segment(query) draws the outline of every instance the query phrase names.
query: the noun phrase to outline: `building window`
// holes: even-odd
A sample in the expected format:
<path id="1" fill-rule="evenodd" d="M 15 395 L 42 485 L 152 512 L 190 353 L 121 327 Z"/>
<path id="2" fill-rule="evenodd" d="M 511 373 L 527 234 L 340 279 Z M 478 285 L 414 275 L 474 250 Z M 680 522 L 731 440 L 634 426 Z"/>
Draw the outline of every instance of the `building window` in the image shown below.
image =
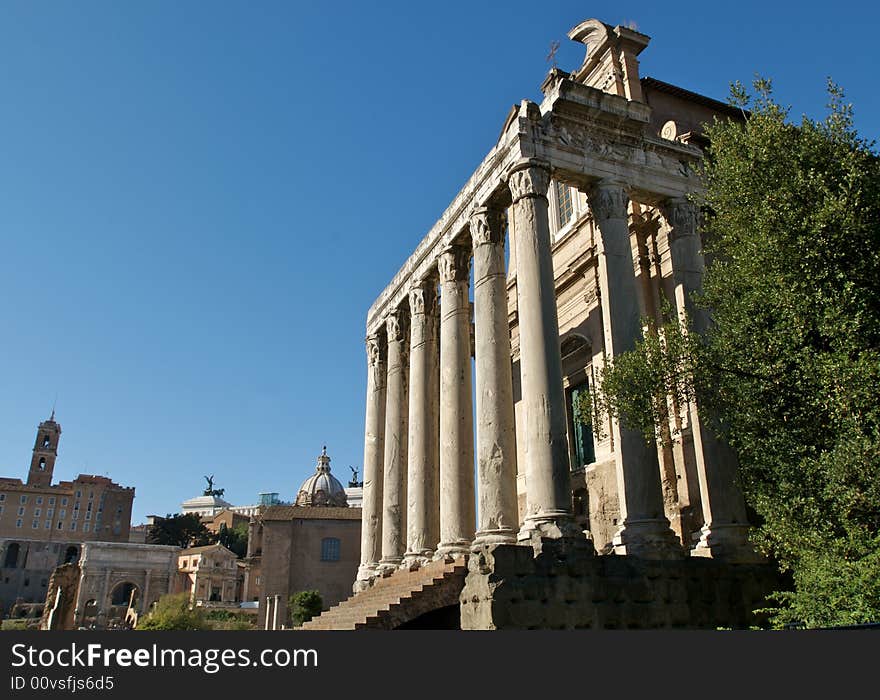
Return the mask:
<path id="1" fill-rule="evenodd" d="M 41 505 L 43 500 L 42 497 L 43 496 L 37 496 L 36 499 L 36 503 L 37 505 Z"/>
<path id="2" fill-rule="evenodd" d="M 50 497 L 48 503 L 50 506 L 54 506 L 56 501 L 56 498 L 54 497 Z"/>
<path id="3" fill-rule="evenodd" d="M 59 513 L 59 517 L 62 519 L 65 518 L 66 514 L 66 509 L 61 509 Z"/>
<path id="4" fill-rule="evenodd" d="M 39 521 L 37 520 L 33 520 L 32 523 L 32 529 L 38 529 L 39 527 Z"/>
<path id="5" fill-rule="evenodd" d="M 592 428 L 592 403 L 589 382 L 587 381 L 571 389 L 569 393 L 570 409 L 569 414 L 572 418 L 571 432 L 573 444 L 574 461 L 572 465 L 572 469 L 580 469 L 595 461 L 595 451 Z M 590 423 L 584 423 L 585 418 Z"/>
<path id="6" fill-rule="evenodd" d="M 85 532 L 89 532 L 89 523 L 85 523 L 83 526 L 82 531 Z"/>
<path id="7" fill-rule="evenodd" d="M 61 500 L 61 504 L 62 506 L 66 506 L 68 501 L 69 500 L 65 497 L 64 496 Z"/>
<path id="8" fill-rule="evenodd" d="M 20 518 L 16 520 L 16 528 L 21 528 L 22 526 L 22 519 Z"/>
<path id="9" fill-rule="evenodd" d="M 75 493 L 75 496 L 78 500 L 81 496 L 81 491 L 79 490 L 78 489 Z"/>
<path id="10" fill-rule="evenodd" d="M 39 508 L 35 508 L 34 511 L 34 517 L 37 518 L 39 517 L 41 513 L 41 509 Z"/>
<path id="11" fill-rule="evenodd" d="M 18 516 L 23 516 L 25 511 L 25 508 L 23 507 L 19 507 L 18 512 Z"/>
<path id="12" fill-rule="evenodd" d="M 43 437 L 43 439 L 42 446 L 45 448 L 49 447 L 51 443 L 50 436 L 46 433 Z"/>
<path id="13" fill-rule="evenodd" d="M 46 462 L 45 458 L 40 458 L 38 467 L 40 471 L 45 471 L 46 467 Z"/>
<path id="14" fill-rule="evenodd" d="M 325 538 L 322 540 L 321 553 L 321 561 L 338 561 L 340 557 L 340 540 L 337 538 Z"/>
<path id="15" fill-rule="evenodd" d="M 27 497 L 26 495 L 22 495 L 20 498 L 20 504 L 24 505 L 25 504 L 27 503 Z"/>
<path id="16" fill-rule="evenodd" d="M 54 508 L 50 508 L 47 510 L 46 517 L 51 518 L 54 516 Z"/>
<path id="17" fill-rule="evenodd" d="M 3 505 L 0 505 L 0 515 L 2 515 L 4 507 Z"/>
<path id="18" fill-rule="evenodd" d="M 571 188 L 565 184 L 554 181 L 556 196 L 557 213 L 559 229 L 563 228 L 571 219 L 573 215 L 573 204 Z"/>
<path id="19" fill-rule="evenodd" d="M 86 512 L 85 518 L 86 520 L 90 520 L 91 518 L 91 512 Z"/>
<path id="20" fill-rule="evenodd" d="M 51 520 L 46 520 L 44 524 L 44 529 L 51 529 Z"/>
<path id="21" fill-rule="evenodd" d="M 70 529 L 71 531 L 75 531 L 77 527 L 77 523 L 74 521 L 70 523 Z"/>
<path id="22" fill-rule="evenodd" d="M 63 524 L 60 520 L 59 522 L 58 520 L 57 529 L 62 530 L 63 528 Z"/>

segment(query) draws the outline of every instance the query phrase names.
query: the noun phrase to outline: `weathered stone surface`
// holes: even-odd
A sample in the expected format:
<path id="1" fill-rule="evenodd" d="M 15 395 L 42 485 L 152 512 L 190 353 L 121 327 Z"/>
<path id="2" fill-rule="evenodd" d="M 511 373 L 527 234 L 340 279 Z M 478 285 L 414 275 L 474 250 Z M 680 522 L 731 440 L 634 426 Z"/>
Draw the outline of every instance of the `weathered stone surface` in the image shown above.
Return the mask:
<path id="1" fill-rule="evenodd" d="M 471 555 L 468 574 L 461 595 L 461 623 L 463 629 L 639 629 L 662 628 L 713 629 L 720 627 L 744 628 L 761 623 L 765 619 L 752 611 L 762 606 L 765 595 L 779 586 L 778 575 L 773 567 L 765 564 L 732 564 L 706 559 L 651 560 L 627 556 L 594 557 L 576 549 L 547 546 L 533 559 L 530 549 L 511 545 L 496 545 L 478 549 Z"/>

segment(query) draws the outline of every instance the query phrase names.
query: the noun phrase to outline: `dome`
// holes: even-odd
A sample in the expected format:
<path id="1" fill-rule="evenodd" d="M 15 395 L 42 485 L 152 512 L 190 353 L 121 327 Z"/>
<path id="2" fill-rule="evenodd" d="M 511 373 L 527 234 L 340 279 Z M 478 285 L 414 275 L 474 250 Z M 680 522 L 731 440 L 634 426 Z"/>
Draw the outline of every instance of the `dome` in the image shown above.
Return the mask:
<path id="1" fill-rule="evenodd" d="M 330 459 L 327 455 L 325 446 L 317 461 L 316 472 L 302 484 L 297 494 L 295 504 L 297 506 L 324 506 L 347 507 L 347 499 L 345 491 L 342 485 L 330 472 Z"/>

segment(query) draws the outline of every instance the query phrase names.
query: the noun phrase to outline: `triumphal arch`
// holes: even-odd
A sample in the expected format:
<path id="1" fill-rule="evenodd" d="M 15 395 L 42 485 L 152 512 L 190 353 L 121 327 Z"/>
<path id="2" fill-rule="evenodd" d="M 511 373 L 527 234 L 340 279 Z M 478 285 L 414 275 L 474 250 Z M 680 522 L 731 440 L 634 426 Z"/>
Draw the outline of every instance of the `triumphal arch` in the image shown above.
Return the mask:
<path id="1" fill-rule="evenodd" d="M 747 538 L 749 526 L 732 455 L 707 427 L 699 405 L 672 405 L 656 446 L 609 416 L 591 410 L 592 388 L 604 363 L 635 346 L 646 319 L 660 320 L 664 301 L 701 331 L 707 321 L 693 300 L 701 285 L 704 266 L 697 208 L 689 197 L 700 188 L 694 167 L 702 156 L 701 124 L 713 118 L 740 118 L 726 105 L 640 74 L 638 57 L 650 38 L 631 28 L 587 20 L 569 31 L 569 38 L 586 46 L 584 63 L 572 73 L 553 67 L 543 82 L 541 104 L 525 100 L 510 110 L 496 144 L 367 312 L 367 379 L 361 563 L 354 589 L 378 597 L 385 588 L 392 613 L 407 606 L 406 580 L 417 581 L 421 570 L 436 589 L 444 578 L 456 580 L 461 627 L 538 627 L 693 626 L 744 623 L 750 605 L 760 602 L 761 565 Z M 378 621 L 362 593 L 311 624 L 367 626 Z M 384 617 L 389 628 L 407 623 L 403 613 Z M 699 604 L 689 587 L 705 591 Z"/>

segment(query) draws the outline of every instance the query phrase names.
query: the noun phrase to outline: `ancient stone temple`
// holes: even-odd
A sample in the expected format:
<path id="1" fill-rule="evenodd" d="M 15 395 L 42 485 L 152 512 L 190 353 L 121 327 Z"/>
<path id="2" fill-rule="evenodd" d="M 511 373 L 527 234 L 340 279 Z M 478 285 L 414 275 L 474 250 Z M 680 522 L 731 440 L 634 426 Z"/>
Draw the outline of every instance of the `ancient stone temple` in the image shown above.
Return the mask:
<path id="1" fill-rule="evenodd" d="M 656 446 L 591 407 L 591 388 L 603 363 L 636 345 L 645 318 L 660 320 L 664 300 L 700 331 L 707 321 L 692 300 L 700 288 L 704 265 L 697 210 L 688 197 L 699 187 L 693 168 L 702 155 L 701 125 L 713 118 L 742 118 L 722 103 L 639 74 L 639 56 L 650 38 L 634 29 L 588 20 L 569 31 L 569 38 L 586 46 L 584 63 L 571 73 L 553 67 L 543 82 L 541 104 L 525 100 L 510 110 L 497 143 L 367 312 L 366 335 L 368 361 L 361 561 L 352 599 L 309 624 L 313 627 L 404 626 L 433 613 L 435 625 L 474 628 L 527 627 L 690 627 L 747 624 L 773 577 L 749 545 L 747 517 L 732 455 L 703 424 L 699 405 L 672 405 Z"/>

